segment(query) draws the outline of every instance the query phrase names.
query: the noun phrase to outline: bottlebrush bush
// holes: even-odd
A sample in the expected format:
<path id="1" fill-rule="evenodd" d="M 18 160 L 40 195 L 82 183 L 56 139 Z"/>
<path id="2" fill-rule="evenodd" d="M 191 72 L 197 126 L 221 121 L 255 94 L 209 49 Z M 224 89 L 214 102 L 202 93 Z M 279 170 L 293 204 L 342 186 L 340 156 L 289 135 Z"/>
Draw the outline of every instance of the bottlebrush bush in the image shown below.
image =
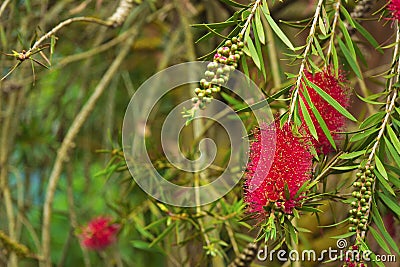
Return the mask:
<path id="1" fill-rule="evenodd" d="M 1 80 L 0 87 L 0 266 L 238 266 L 397 266 L 400 259 L 400 98 L 400 1 L 282 0 L 195 0 L 177 1 L 152 0 L 118 1 L 32 1 L 4 1 L 0 5 Z M 152 113 L 133 127 L 134 146 L 126 148 L 120 135 L 127 102 L 150 75 L 171 65 L 195 60 L 208 62 L 198 83 L 164 95 L 152 107 Z M 203 186 L 213 182 L 223 174 L 240 181 L 228 194 L 209 204 L 192 207 L 168 205 L 148 195 L 136 181 L 141 179 L 152 182 L 155 175 L 152 168 L 167 181 L 184 187 Z M 218 151 L 212 164 L 198 172 L 182 171 L 183 162 L 171 162 L 163 149 L 165 145 L 193 161 L 202 157 L 200 140 L 206 137 L 216 139 Z M 228 169 L 229 161 L 235 155 L 224 132 L 222 118 L 243 123 L 247 135 L 234 134 L 249 141 L 249 153 L 242 159 L 243 165 Z M 167 144 L 162 142 L 160 131 L 173 105 L 191 98 L 190 107 L 173 119 L 174 123 L 184 121 L 180 131 L 182 136 Z M 246 85 L 255 84 L 262 90 L 262 99 L 244 98 L 226 88 L 237 70 L 247 76 Z M 178 77 L 172 76 L 163 84 L 153 84 L 132 115 L 141 117 L 155 89 Z M 142 144 L 152 164 L 131 158 L 123 152 Z M 237 117 L 213 106 L 214 99 L 230 107 Z M 209 110 L 216 118 L 210 122 L 195 116 Z M 254 113 L 268 106 L 272 112 L 259 120 Z M 151 192 L 158 196 L 169 195 L 157 183 Z M 185 196 L 200 201 L 197 194 Z M 333 259 L 326 252 L 335 250 Z M 93 18 L 94 13 L 106 19 Z M 186 193 L 175 192 L 177 198 Z"/>

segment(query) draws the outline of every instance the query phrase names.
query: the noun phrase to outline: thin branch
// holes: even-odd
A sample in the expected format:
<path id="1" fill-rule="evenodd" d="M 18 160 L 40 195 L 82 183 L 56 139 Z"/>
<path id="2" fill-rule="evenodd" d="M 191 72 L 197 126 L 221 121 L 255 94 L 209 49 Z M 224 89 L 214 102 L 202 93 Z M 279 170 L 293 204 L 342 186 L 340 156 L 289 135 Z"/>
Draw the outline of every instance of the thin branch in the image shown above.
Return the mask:
<path id="1" fill-rule="evenodd" d="M 6 7 L 10 2 L 10 0 L 5 0 L 7 1 L 4 1 L 0 8 L 0 18 L 1 16 L 4 11 Z"/>
<path id="2" fill-rule="evenodd" d="M 367 163 L 367 165 L 370 165 L 373 160 L 375 154 L 379 145 L 380 140 L 382 137 L 385 131 L 387 124 L 388 124 L 391 113 L 394 109 L 398 91 L 397 87 L 393 89 L 393 77 L 389 80 L 389 85 L 388 89 L 393 91 L 393 95 L 389 94 L 387 98 L 386 108 L 385 110 L 386 114 L 382 123 L 381 128 L 376 139 L 376 141 L 369 156 Z M 396 59 L 398 55 L 399 50 L 400 34 L 400 28 L 399 30 L 398 22 L 396 22 L 397 32 L 396 41 L 396 45 L 394 51 L 394 57 L 392 58 Z M 397 71 L 396 81 L 399 81 L 400 65 L 398 62 L 396 73 Z"/>
<path id="3" fill-rule="evenodd" d="M 334 4 L 335 12 L 334 19 L 332 25 L 331 36 L 329 45 L 327 53 L 327 58 L 325 64 L 326 67 L 329 63 L 330 55 L 332 51 L 332 47 L 334 46 L 335 34 L 336 27 L 338 22 L 338 19 L 340 15 L 340 12 L 341 0 L 339 0 Z"/>
<path id="4" fill-rule="evenodd" d="M 51 267 L 50 250 L 50 230 L 52 207 L 55 192 L 62 169 L 63 163 L 68 159 L 68 150 L 74 146 L 73 142 L 83 125 L 93 110 L 98 100 L 113 77 L 128 53 L 133 42 L 139 30 L 139 26 L 136 32 L 128 39 L 111 65 L 98 84 L 93 93 L 74 120 L 58 151 L 56 159 L 49 179 L 43 211 L 42 238 L 42 252 L 44 260 L 43 266 Z"/>
<path id="5" fill-rule="evenodd" d="M 105 21 L 97 18 L 91 17 L 77 17 L 73 18 L 70 18 L 66 20 L 61 22 L 48 32 L 35 42 L 33 46 L 28 50 L 26 54 L 28 58 L 36 49 L 37 49 L 42 42 L 54 35 L 61 29 L 66 26 L 74 22 L 83 22 L 96 23 L 105 26 L 111 26 L 113 25 L 111 21 Z"/>
<path id="6" fill-rule="evenodd" d="M 259 5 L 261 5 L 261 0 L 256 0 L 250 14 L 249 15 L 242 30 L 241 29 L 240 35 L 244 36 L 245 33 L 252 20 Z"/>
<path id="7" fill-rule="evenodd" d="M 303 54 L 303 58 L 299 71 L 298 76 L 295 87 L 293 91 L 293 95 L 290 106 L 290 110 L 288 120 L 288 122 L 290 122 L 294 111 L 298 95 L 298 93 L 300 86 L 304 73 L 304 69 L 307 62 L 309 52 L 311 48 L 313 42 L 314 36 L 316 30 L 316 26 L 318 22 L 319 17 L 321 8 L 324 1 L 323 0 L 319 0 L 314 16 L 314 17 L 310 31 L 310 32 L 307 38 L 308 39 L 307 44 L 307 45 Z"/>
<path id="8" fill-rule="evenodd" d="M 389 123 L 389 119 L 393 110 L 395 106 L 396 101 L 398 92 L 398 88 L 393 88 L 393 82 L 394 78 L 393 75 L 390 79 L 388 88 L 389 92 L 388 96 L 385 110 L 386 114 L 382 123 L 381 128 L 379 132 L 373 147 L 367 161 L 366 166 L 370 166 L 373 160 L 379 146 L 380 141 L 384 134 L 386 127 Z M 396 45 L 394 51 L 393 59 L 395 62 L 398 57 L 400 41 L 400 30 L 398 21 L 396 21 L 396 27 L 397 31 L 396 40 Z M 372 202 L 373 198 L 369 198 L 367 205 L 368 209 L 364 216 L 368 219 L 371 210 Z M 397 69 L 393 68 L 391 72 L 393 74 L 397 72 L 396 78 L 396 82 L 398 82 L 400 78 L 399 76 L 400 70 L 400 64 L 397 62 Z M 364 240 L 366 236 L 367 231 L 363 230 L 361 232 L 357 231 L 357 238 Z M 376 182 L 374 182 L 372 186 L 372 193 L 375 190 Z M 393 90 L 393 95 L 390 94 L 390 90 Z"/>

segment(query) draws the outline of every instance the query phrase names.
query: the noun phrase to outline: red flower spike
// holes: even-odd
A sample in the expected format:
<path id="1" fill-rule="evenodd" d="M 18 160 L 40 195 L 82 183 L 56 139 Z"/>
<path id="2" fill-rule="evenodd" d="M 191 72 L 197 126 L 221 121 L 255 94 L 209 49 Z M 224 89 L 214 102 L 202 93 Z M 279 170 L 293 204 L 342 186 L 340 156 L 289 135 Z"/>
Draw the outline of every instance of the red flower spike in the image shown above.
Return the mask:
<path id="1" fill-rule="evenodd" d="M 350 88 L 344 85 L 347 81 L 341 73 L 337 79 L 330 69 L 325 69 L 324 71 L 313 74 L 306 72 L 305 75 L 308 80 L 315 84 L 327 93 L 340 104 L 345 108 L 348 108 L 350 104 Z M 346 118 L 326 101 L 311 87 L 307 86 L 307 91 L 312 102 L 324 120 L 334 140 L 336 141 L 340 140 L 340 135 L 336 133 L 341 131 L 345 127 Z M 310 116 L 316 129 L 318 140 L 312 137 L 312 142 L 318 153 L 327 154 L 333 150 L 332 146 L 326 136 L 304 97 L 304 89 L 302 85 L 300 89 L 299 94 L 303 100 Z M 300 111 L 300 116 L 304 125 L 305 125 L 305 119 Z"/>
<path id="2" fill-rule="evenodd" d="M 391 0 L 387 8 L 391 13 L 393 19 L 395 19 L 399 20 L 400 18 L 400 1 L 398 0 Z"/>
<path id="3" fill-rule="evenodd" d="M 312 155 L 309 151 L 307 143 L 309 139 L 308 137 L 299 137 L 294 135 L 289 124 L 285 124 L 281 130 L 279 124 L 279 119 L 275 123 L 276 131 L 272 125 L 261 125 L 261 128 L 254 132 L 254 141 L 251 145 L 244 187 L 244 199 L 248 206 L 249 212 L 261 215 L 268 215 L 268 212 L 263 208 L 275 202 L 278 207 L 282 207 L 284 213 L 291 214 L 293 209 L 298 206 L 300 198 L 295 199 L 295 196 L 301 186 L 311 177 Z M 289 192 L 289 199 L 285 193 L 285 183 Z M 273 144 L 276 132 L 276 143 L 275 154 Z M 269 167 L 272 161 L 271 169 Z"/>
<path id="4" fill-rule="evenodd" d="M 83 228 L 81 236 L 81 242 L 82 246 L 92 250 L 101 250 L 112 244 L 116 241 L 116 235 L 121 226 L 117 224 L 111 224 L 111 220 L 110 218 L 100 216 L 100 217 L 96 218 L 89 222 L 87 226 Z"/>

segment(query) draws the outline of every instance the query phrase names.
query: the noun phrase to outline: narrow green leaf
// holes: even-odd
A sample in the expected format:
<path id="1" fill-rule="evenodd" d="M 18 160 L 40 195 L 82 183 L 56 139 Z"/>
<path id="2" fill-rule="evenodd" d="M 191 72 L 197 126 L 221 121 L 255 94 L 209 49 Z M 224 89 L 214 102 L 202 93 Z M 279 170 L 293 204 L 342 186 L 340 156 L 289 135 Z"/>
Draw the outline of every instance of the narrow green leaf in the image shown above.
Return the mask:
<path id="1" fill-rule="evenodd" d="M 377 128 L 371 128 L 373 129 L 364 130 L 354 135 L 350 138 L 350 142 L 355 142 L 366 138 L 370 136 L 376 132 L 377 132 L 381 129 Z"/>
<path id="2" fill-rule="evenodd" d="M 396 196 L 396 195 L 393 189 L 389 184 L 387 180 L 375 169 L 374 171 L 374 175 L 375 174 L 377 178 L 377 183 L 378 181 L 380 186 L 381 184 L 388 192 L 394 196 Z"/>
<path id="3" fill-rule="evenodd" d="M 398 202 L 397 203 L 387 196 L 382 193 L 378 192 L 380 199 L 386 204 L 388 208 L 394 212 L 398 216 L 400 216 L 400 206 Z"/>
<path id="4" fill-rule="evenodd" d="M 258 56 L 260 60 L 260 69 L 263 74 L 264 79 L 266 79 L 266 71 L 263 56 L 261 44 L 259 38 L 255 37 L 255 45 Z M 257 27 L 256 27 L 253 22 L 253 27 L 255 36 L 257 36 L 259 35 Z"/>
<path id="5" fill-rule="evenodd" d="M 370 226 L 368 227 L 370 232 L 379 245 L 383 250 L 389 254 L 391 253 L 391 252 L 388 246 L 384 240 L 379 234 L 373 227 Z"/>
<path id="6" fill-rule="evenodd" d="M 353 20 L 351 15 L 348 12 L 343 5 L 340 5 L 340 10 L 342 14 L 343 14 L 350 25 L 354 28 L 355 28 L 355 24 Z"/>
<path id="7" fill-rule="evenodd" d="M 202 28 L 206 29 L 211 28 L 215 30 L 216 29 L 224 29 L 230 26 L 237 25 L 238 23 L 238 21 L 224 21 L 226 22 L 213 23 L 203 24 L 205 23 L 197 24 L 191 24 L 190 26 L 194 28 Z"/>
<path id="8" fill-rule="evenodd" d="M 390 140 L 387 139 L 386 136 L 382 136 L 384 137 L 385 145 L 386 146 L 388 150 L 390 155 L 391 155 L 395 162 L 396 162 L 397 166 L 400 166 L 400 153 L 399 155 L 400 150 L 396 150 L 391 143 Z"/>
<path id="9" fill-rule="evenodd" d="M 299 97 L 299 100 L 302 113 L 303 117 L 310 132 L 315 139 L 318 140 L 318 135 L 315 128 L 314 124 L 310 116 L 302 98 L 303 97 Z"/>
<path id="10" fill-rule="evenodd" d="M 383 236 L 387 242 L 398 255 L 400 255 L 400 251 L 398 246 L 387 231 L 383 221 L 379 212 L 377 208 L 375 203 L 373 201 L 372 208 L 372 218 L 376 225 L 378 229 Z"/>
<path id="11" fill-rule="evenodd" d="M 361 129 L 367 127 L 374 125 L 376 125 L 382 120 L 386 113 L 387 112 L 382 111 L 374 114 L 365 119 L 361 124 L 359 128 Z"/>
<path id="12" fill-rule="evenodd" d="M 289 90 L 292 86 L 291 82 L 290 85 L 282 89 L 273 95 L 268 97 L 268 98 L 255 103 L 249 106 L 243 108 L 236 111 L 237 113 L 242 112 L 248 112 L 250 111 L 259 109 L 264 107 L 268 104 L 274 101 L 289 91 Z"/>
<path id="13" fill-rule="evenodd" d="M 396 149 L 396 150 L 400 152 L 400 142 L 397 136 L 396 137 L 396 133 L 393 130 L 390 125 L 387 125 L 386 130 L 393 145 Z"/>
<path id="14" fill-rule="evenodd" d="M 378 51 L 381 53 L 383 53 L 383 49 L 380 46 L 376 40 L 366 29 L 361 26 L 358 22 L 354 21 L 355 27 L 362 36 Z"/>
<path id="15" fill-rule="evenodd" d="M 325 36 L 327 35 L 327 31 L 323 20 L 320 16 L 318 21 L 319 27 L 323 35 Z"/>
<path id="16" fill-rule="evenodd" d="M 255 20 L 254 20 L 257 32 L 257 34 L 259 41 L 263 44 L 265 44 L 265 35 L 264 28 L 262 23 L 259 9 L 257 9 L 255 15 Z"/>
<path id="17" fill-rule="evenodd" d="M 288 38 L 279 27 L 273 19 L 270 14 L 264 14 L 270 26 L 277 35 L 288 48 L 294 51 L 295 49 L 293 45 Z"/>
<path id="18" fill-rule="evenodd" d="M 246 40 L 249 56 L 251 57 L 258 69 L 261 69 L 261 64 L 257 51 L 251 38 L 249 37 L 251 36 L 246 36 Z M 245 50 L 244 50 L 245 52 L 247 51 Z"/>
<path id="19" fill-rule="evenodd" d="M 304 98 L 305 96 L 306 101 L 310 108 L 313 113 L 314 116 L 317 120 L 319 124 L 319 125 L 323 131 L 323 132 L 334 149 L 336 150 L 336 145 L 334 140 L 329 129 L 328 128 L 324 120 L 320 114 L 318 110 L 312 102 L 312 101 L 309 95 L 307 87 L 303 85 L 303 91 L 302 91 Z"/>
<path id="20" fill-rule="evenodd" d="M 339 26 L 344 37 L 346 42 L 347 46 L 348 47 L 350 52 L 354 59 L 355 58 L 356 60 L 356 54 L 352 40 L 352 39 L 350 35 L 347 30 L 347 29 L 344 24 L 340 19 L 339 21 Z"/>
<path id="21" fill-rule="evenodd" d="M 304 76 L 307 83 L 310 86 L 326 101 L 332 106 L 340 113 L 346 117 L 353 121 L 357 121 L 351 113 L 349 112 L 342 106 L 333 98 L 327 93 L 315 84 L 310 81 Z"/>
<path id="22" fill-rule="evenodd" d="M 376 154 L 375 156 L 375 164 L 377 168 L 377 169 L 382 176 L 387 180 L 388 180 L 388 176 L 383 164 L 382 163 L 378 156 Z"/>
<path id="23" fill-rule="evenodd" d="M 345 234 L 330 237 L 330 238 L 335 239 L 341 239 L 350 237 L 356 234 L 356 232 L 346 232 L 348 233 L 343 233 Z"/>
<path id="24" fill-rule="evenodd" d="M 357 60 L 352 57 L 351 53 L 345 45 L 339 38 L 338 40 L 339 46 L 341 49 L 346 59 L 350 66 L 353 70 L 356 75 L 361 79 L 362 79 L 362 75 L 358 65 L 356 61 Z"/>
<path id="25" fill-rule="evenodd" d="M 157 236 L 157 238 L 153 240 L 149 246 L 150 247 L 154 246 L 156 244 L 162 240 L 166 235 L 168 235 L 169 231 L 170 233 L 171 231 L 174 227 L 176 223 L 177 222 L 174 222 L 170 224 L 161 234 Z"/>
<path id="26" fill-rule="evenodd" d="M 358 168 L 360 166 L 358 165 L 354 165 L 352 166 L 337 166 L 331 167 L 332 169 L 337 170 L 353 170 Z"/>
<path id="27" fill-rule="evenodd" d="M 346 153 L 339 156 L 340 159 L 352 159 L 360 157 L 360 156 L 365 154 L 366 150 L 361 150 L 363 151 L 355 151 L 350 153 Z"/>

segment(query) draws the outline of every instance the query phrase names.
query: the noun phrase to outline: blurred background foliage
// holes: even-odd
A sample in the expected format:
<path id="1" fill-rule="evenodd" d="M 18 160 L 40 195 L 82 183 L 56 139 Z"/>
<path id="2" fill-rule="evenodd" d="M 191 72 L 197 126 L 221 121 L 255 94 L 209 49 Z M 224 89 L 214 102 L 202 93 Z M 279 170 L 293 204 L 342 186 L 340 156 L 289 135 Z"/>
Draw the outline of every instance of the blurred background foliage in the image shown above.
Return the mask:
<path id="1" fill-rule="evenodd" d="M 227 0 L 135 0 L 133 9 L 122 26 L 114 28 L 88 23 L 74 23 L 58 31 L 53 54 L 47 49 L 43 50 L 51 65 L 39 53 L 32 56 L 49 67 L 49 70 L 34 62 L 24 62 L 0 83 L 0 152 L 1 188 L 0 231 L 9 233 L 10 215 L 7 206 L 7 187 L 12 201 L 12 214 L 15 241 L 26 246 L 30 252 L 18 258 L 18 266 L 37 266 L 42 252 L 42 233 L 43 207 L 46 197 L 48 182 L 59 147 L 72 123 L 129 39 L 134 38 L 126 55 L 111 78 L 73 143 L 55 192 L 50 233 L 51 262 L 57 266 L 224 266 L 258 235 L 256 230 L 250 230 L 249 223 L 240 220 L 245 217 L 240 184 L 222 199 L 199 210 L 165 206 L 148 197 L 133 181 L 126 167 L 120 148 L 120 135 L 123 117 L 130 98 L 138 87 L 153 74 L 173 64 L 196 60 L 214 50 L 222 40 L 218 36 L 196 43 L 194 42 L 208 31 L 200 27 L 189 27 L 195 23 L 225 22 L 237 9 Z M 4 53 L 27 50 L 33 42 L 63 20 L 78 16 L 91 16 L 104 19 L 109 17 L 118 6 L 118 1 L 87 0 L 83 1 L 61 0 L 15 0 L 0 2 L 0 50 Z M 320 208 L 325 211 L 321 216 L 307 215 L 298 223 L 312 232 L 300 234 L 301 246 L 308 248 L 324 248 L 335 245 L 336 241 L 327 237 L 345 233 L 348 227 L 318 228 L 318 225 L 328 225 L 348 217 L 342 205 L 330 202 Z M 111 215 L 122 227 L 116 244 L 102 252 L 90 252 L 81 247 L 77 235 L 81 226 L 97 215 Z M 267 74 L 265 80 L 249 59 L 249 71 L 252 78 L 269 96 L 278 90 L 272 80 L 272 64 L 278 59 L 280 79 L 285 80 L 284 71 L 297 72 L 297 66 L 287 64 L 282 53 L 284 46 L 277 37 L 272 41 L 277 48 L 271 53 L 264 52 Z M 278 1 L 271 8 L 271 13 L 276 20 L 283 18 L 288 22 L 312 17 L 315 0 Z M 364 67 L 368 85 L 383 84 L 373 76 L 386 70 L 390 67 L 391 54 L 380 55 L 369 46 L 360 44 L 369 67 Z M 390 24 L 366 20 L 363 25 L 372 32 L 379 43 L 394 39 Z M 158 112 L 167 114 L 168 110 L 181 100 L 193 96 L 186 90 L 179 90 L 165 98 Z M 303 45 L 308 33 L 283 23 L 279 24 L 295 45 Z M 159 143 L 155 141 L 150 150 L 153 160 L 160 172 L 169 172 L 167 162 L 160 153 Z M 0 71 L 2 78 L 16 64 L 16 58 L 2 54 L 0 58 Z M 354 97 L 351 112 L 362 120 L 370 111 Z M 0 243 L 0 266 L 4 266 L 14 250 Z M 151 131 L 156 139 L 163 115 L 152 121 Z M 349 178 L 352 174 L 343 177 L 335 176 L 330 177 L 327 187 L 334 189 L 339 182 L 338 178 Z M 216 129 L 209 134 L 220 139 L 222 150 L 227 145 Z M 223 166 L 223 159 L 229 151 L 224 150 L 217 159 Z M 359 91 L 357 79 L 350 77 L 351 84 Z M 283 103 L 278 102 L 271 105 L 274 110 L 279 110 Z M 210 170 L 211 176 L 218 174 L 221 169 Z M 385 1 L 377 1 L 375 10 L 383 5 Z M 246 6 L 250 3 L 246 0 L 236 0 Z M 276 261 L 268 266 L 281 266 Z M 251 117 L 245 125 L 252 126 Z M 355 4 L 350 0 L 349 9 Z"/>

